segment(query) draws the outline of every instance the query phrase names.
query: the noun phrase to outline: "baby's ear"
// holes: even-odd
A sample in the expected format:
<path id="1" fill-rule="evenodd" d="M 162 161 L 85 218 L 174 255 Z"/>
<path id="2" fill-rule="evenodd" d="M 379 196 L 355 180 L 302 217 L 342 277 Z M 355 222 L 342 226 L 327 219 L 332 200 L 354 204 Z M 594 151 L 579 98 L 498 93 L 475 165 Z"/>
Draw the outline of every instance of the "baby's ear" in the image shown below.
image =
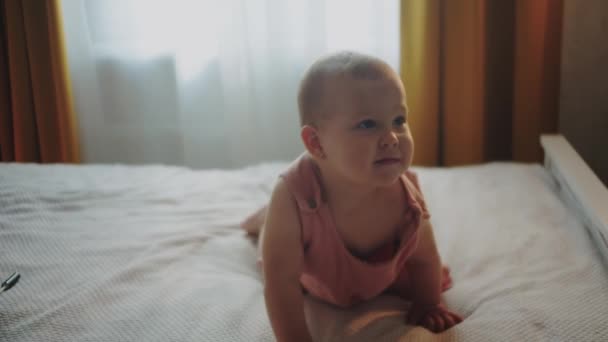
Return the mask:
<path id="1" fill-rule="evenodd" d="M 317 129 L 313 126 L 309 125 L 304 125 L 301 129 L 301 138 L 308 152 L 313 156 L 321 159 L 325 157 L 325 154 L 321 145 Z"/>

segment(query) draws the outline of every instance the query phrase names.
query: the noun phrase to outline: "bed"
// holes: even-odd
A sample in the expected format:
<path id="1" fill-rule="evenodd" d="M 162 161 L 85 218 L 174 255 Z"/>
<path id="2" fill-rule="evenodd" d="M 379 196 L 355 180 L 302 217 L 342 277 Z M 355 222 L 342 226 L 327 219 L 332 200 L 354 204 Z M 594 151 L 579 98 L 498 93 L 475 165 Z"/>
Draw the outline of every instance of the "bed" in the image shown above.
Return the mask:
<path id="1" fill-rule="evenodd" d="M 0 164 L 0 279 L 18 270 L 22 278 L 14 288 L 0 295 L 0 341 L 274 341 L 265 310 L 261 278 L 256 266 L 256 246 L 239 228 L 239 221 L 266 201 L 278 174 L 288 163 L 275 162 L 234 170 L 196 170 L 169 166 Z M 439 335 L 420 328 L 403 324 L 408 304 L 396 297 L 386 295 L 346 311 L 306 297 L 305 310 L 311 332 L 318 341 L 608 341 L 608 192 L 562 136 L 543 136 L 546 165 L 503 162 L 455 168 L 416 168 L 431 214 L 442 259 L 451 267 L 455 286 L 443 295 L 448 305 L 466 317 L 462 323 Z"/>

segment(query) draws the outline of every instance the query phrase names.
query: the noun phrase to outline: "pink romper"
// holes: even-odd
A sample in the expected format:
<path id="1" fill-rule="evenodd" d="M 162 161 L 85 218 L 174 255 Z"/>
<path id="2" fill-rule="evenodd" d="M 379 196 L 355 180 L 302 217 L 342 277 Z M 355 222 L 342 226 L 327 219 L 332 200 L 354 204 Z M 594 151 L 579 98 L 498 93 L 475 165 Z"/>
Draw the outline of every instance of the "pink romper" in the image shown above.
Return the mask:
<path id="1" fill-rule="evenodd" d="M 407 277 L 404 266 L 408 258 L 413 252 L 417 244 L 418 230 L 421 218 L 430 218 L 415 173 L 407 171 L 399 178 L 405 190 L 407 205 L 402 230 L 399 238 L 374 252 L 372 256 L 364 260 L 355 256 L 347 249 L 337 231 L 328 205 L 323 201 L 318 170 L 309 155 L 305 153 L 292 163 L 288 169 L 281 175 L 298 206 L 302 229 L 302 240 L 304 252 L 303 270 L 300 280 L 303 287 L 312 295 L 340 307 L 349 307 L 361 301 L 368 300 L 380 294 L 396 282 L 406 281 Z"/>

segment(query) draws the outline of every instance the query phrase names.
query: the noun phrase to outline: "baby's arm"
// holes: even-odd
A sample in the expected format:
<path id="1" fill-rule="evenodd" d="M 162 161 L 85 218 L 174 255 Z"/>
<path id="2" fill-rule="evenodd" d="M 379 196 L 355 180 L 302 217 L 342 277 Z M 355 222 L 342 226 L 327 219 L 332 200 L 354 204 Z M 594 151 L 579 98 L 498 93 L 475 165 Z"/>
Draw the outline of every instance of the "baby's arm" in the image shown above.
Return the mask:
<path id="1" fill-rule="evenodd" d="M 461 316 L 450 311 L 441 304 L 441 260 L 436 245 L 431 224 L 428 219 L 424 219 L 421 223 L 419 233 L 418 244 L 414 252 L 408 261 L 407 268 L 411 275 L 410 292 L 413 303 L 408 316 L 408 323 L 422 325 L 428 329 L 435 332 L 440 332 L 450 328 L 462 320 Z"/>
<path id="2" fill-rule="evenodd" d="M 297 210 L 297 204 L 289 192 L 283 180 L 279 179 L 271 198 L 264 228 L 262 232 L 261 242 L 265 287 L 264 292 L 267 310 L 273 330 L 278 341 L 312 341 L 306 324 L 303 306 L 303 296 L 300 283 L 300 277 L 303 259 L 303 254 L 301 240 L 301 226 Z"/>

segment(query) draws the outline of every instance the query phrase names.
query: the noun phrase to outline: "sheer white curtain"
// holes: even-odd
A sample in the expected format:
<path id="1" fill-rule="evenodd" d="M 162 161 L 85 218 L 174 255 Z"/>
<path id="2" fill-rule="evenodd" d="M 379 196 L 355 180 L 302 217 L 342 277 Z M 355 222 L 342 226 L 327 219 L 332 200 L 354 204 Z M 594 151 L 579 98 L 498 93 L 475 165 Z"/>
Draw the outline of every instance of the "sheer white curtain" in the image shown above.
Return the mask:
<path id="1" fill-rule="evenodd" d="M 372 54 L 382 58 L 397 69 L 399 54 L 399 0 L 63 0 L 64 23 L 75 104 L 79 120 L 83 160 L 92 163 L 160 163 L 202 168 L 235 167 L 270 160 L 289 160 L 301 153 L 296 97 L 298 83 L 306 68 L 319 56 L 331 51 L 349 49 Z"/>

